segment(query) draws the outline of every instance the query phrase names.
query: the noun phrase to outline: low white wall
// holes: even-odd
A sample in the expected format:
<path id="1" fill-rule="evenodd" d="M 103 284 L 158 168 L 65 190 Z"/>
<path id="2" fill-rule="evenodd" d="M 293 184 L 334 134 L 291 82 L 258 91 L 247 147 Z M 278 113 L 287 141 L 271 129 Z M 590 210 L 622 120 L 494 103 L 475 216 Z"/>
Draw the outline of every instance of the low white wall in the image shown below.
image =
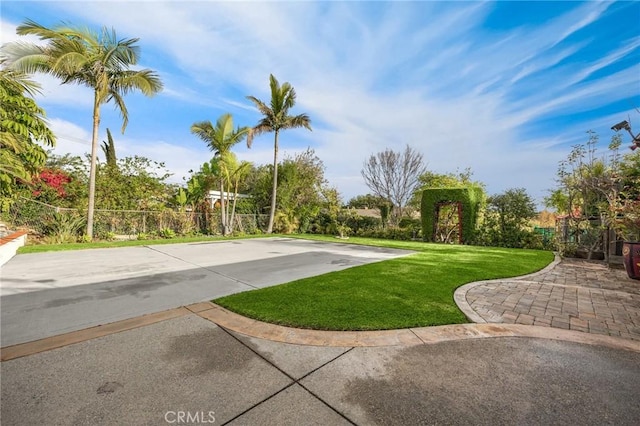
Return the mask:
<path id="1" fill-rule="evenodd" d="M 19 247 L 24 246 L 27 238 L 27 234 L 23 234 L 12 239 L 10 235 L 4 238 L 2 244 L 0 244 L 0 267 L 6 263 L 15 255 Z"/>

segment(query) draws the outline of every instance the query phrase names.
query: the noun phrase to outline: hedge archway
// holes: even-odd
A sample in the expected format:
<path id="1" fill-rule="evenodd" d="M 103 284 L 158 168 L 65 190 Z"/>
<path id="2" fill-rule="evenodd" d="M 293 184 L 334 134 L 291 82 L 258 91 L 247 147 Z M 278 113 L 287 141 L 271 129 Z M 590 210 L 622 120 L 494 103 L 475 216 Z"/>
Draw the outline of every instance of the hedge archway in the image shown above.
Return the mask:
<path id="1" fill-rule="evenodd" d="M 423 190 L 421 205 L 421 211 L 423 238 L 426 241 L 433 242 L 437 223 L 438 205 L 445 203 L 460 203 L 462 212 L 460 220 L 462 225 L 460 239 L 462 243 L 467 243 L 472 240 L 475 232 L 480 208 L 483 197 L 483 192 L 482 188 L 476 187 L 464 187 L 462 188 L 436 188 Z"/>

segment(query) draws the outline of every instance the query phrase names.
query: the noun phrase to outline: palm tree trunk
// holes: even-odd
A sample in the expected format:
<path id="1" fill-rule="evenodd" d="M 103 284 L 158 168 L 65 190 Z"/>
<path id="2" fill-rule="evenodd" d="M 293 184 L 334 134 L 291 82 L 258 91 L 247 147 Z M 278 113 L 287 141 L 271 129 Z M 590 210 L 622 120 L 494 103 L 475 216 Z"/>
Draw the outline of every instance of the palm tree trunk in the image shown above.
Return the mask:
<path id="1" fill-rule="evenodd" d="M 93 225 L 94 219 L 95 197 L 96 176 L 97 158 L 98 135 L 100 119 L 100 107 L 97 89 L 94 93 L 93 125 L 92 139 L 91 160 L 90 167 L 88 203 L 86 234 L 90 241 L 93 237 Z"/>
<path id="2" fill-rule="evenodd" d="M 225 209 L 224 190 L 223 179 L 221 176 L 220 181 L 220 196 L 221 218 L 221 223 L 223 237 L 227 235 L 226 213 Z"/>
<path id="3" fill-rule="evenodd" d="M 267 234 L 271 234 L 273 230 L 274 221 L 276 206 L 277 185 L 278 171 L 278 165 L 277 161 L 278 153 L 278 141 L 279 131 L 277 130 L 275 131 L 274 150 L 273 179 L 273 183 L 270 214 L 268 227 Z"/>
<path id="4" fill-rule="evenodd" d="M 232 207 L 230 217 L 230 222 L 231 230 L 233 230 L 234 223 L 235 217 L 236 203 L 238 196 L 238 188 L 239 180 L 237 177 L 236 180 L 234 187 L 234 198 L 232 203 Z"/>
<path id="5" fill-rule="evenodd" d="M 226 196 L 226 214 L 227 234 L 224 235 L 228 235 L 233 233 L 233 218 L 231 212 L 231 202 L 230 195 L 229 191 L 227 191 Z M 230 189 L 231 183 L 227 180 L 228 189 Z"/>

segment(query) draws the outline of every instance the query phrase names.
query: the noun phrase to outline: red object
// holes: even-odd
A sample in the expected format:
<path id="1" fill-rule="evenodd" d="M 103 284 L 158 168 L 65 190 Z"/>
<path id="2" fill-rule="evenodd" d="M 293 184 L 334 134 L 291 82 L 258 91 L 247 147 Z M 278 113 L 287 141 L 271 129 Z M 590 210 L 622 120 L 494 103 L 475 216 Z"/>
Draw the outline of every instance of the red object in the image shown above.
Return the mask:
<path id="1" fill-rule="evenodd" d="M 640 242 L 623 242 L 623 260 L 628 276 L 633 279 L 640 280 Z"/>
<path id="2" fill-rule="evenodd" d="M 65 185 L 71 182 L 71 178 L 62 170 L 45 169 L 33 180 L 36 185 L 40 183 L 51 188 L 56 192 L 59 197 L 66 197 Z M 32 195 L 36 197 L 40 195 L 43 191 L 37 189 L 32 192 Z"/>

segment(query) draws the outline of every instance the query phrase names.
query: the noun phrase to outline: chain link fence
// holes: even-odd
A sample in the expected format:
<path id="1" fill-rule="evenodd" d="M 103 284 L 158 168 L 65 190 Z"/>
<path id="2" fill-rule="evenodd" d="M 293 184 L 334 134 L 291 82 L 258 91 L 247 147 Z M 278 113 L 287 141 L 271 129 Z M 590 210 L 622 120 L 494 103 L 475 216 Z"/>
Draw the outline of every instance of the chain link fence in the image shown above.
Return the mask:
<path id="1" fill-rule="evenodd" d="M 168 237 L 179 235 L 208 234 L 216 234 L 220 232 L 220 213 L 210 209 L 203 211 L 177 211 L 168 209 L 158 211 L 112 210 L 95 209 L 94 214 L 94 236 L 101 239 L 142 239 L 155 236 Z M 69 208 L 62 208 L 33 200 L 23 198 L 16 200 L 7 213 L 3 213 L 2 219 L 12 228 L 27 230 L 32 237 L 55 239 L 65 242 L 75 239 L 83 234 L 86 226 L 86 211 Z M 246 214 L 236 214 L 233 221 L 233 231 L 245 234 L 255 234 L 266 230 L 268 215 Z"/>

